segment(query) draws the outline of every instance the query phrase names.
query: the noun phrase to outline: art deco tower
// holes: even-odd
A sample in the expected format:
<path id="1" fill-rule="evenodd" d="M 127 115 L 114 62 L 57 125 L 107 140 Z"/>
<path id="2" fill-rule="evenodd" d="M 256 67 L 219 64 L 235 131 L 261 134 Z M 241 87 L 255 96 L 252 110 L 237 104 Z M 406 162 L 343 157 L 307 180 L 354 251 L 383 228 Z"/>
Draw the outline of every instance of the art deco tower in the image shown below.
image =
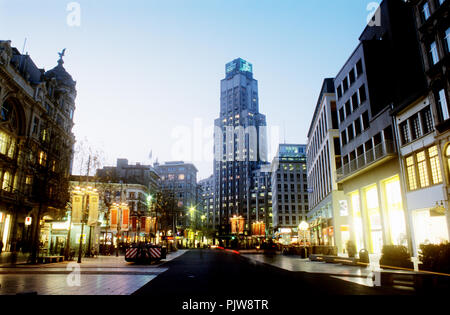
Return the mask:
<path id="1" fill-rule="evenodd" d="M 221 82 L 221 94 L 220 117 L 215 120 L 215 154 L 214 165 L 215 187 L 215 225 L 221 235 L 229 235 L 231 231 L 230 219 L 234 217 L 241 217 L 240 229 L 244 231 L 240 234 L 249 235 L 252 221 L 251 199 L 249 186 L 252 182 L 252 172 L 258 168 L 261 163 L 267 161 L 266 117 L 259 113 L 258 82 L 253 77 L 253 65 L 239 57 L 226 65 L 226 77 Z"/>

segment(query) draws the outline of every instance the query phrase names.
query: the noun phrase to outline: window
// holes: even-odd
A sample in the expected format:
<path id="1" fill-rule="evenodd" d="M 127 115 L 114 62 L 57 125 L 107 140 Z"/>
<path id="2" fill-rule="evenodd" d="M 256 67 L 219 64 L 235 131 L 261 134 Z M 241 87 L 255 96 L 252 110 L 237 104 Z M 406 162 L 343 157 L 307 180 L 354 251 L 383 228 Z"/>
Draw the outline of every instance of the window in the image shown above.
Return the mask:
<path id="1" fill-rule="evenodd" d="M 38 133 L 39 123 L 39 119 L 36 117 L 34 117 L 33 128 L 33 132 L 32 130 L 33 135 L 37 135 Z"/>
<path id="2" fill-rule="evenodd" d="M 347 101 L 345 105 L 346 117 L 348 117 L 351 113 L 351 106 L 350 101 L 351 100 Z"/>
<path id="3" fill-rule="evenodd" d="M 357 74 L 358 78 L 361 74 L 362 76 L 363 70 L 362 60 L 359 60 L 356 65 Z"/>
<path id="4" fill-rule="evenodd" d="M 434 146 L 428 149 L 429 160 L 430 158 L 431 174 L 432 180 L 434 185 L 441 183 L 442 181 L 442 173 L 441 171 L 439 158 L 437 146 Z"/>
<path id="5" fill-rule="evenodd" d="M 339 111 L 339 120 L 341 124 L 344 120 L 345 119 L 344 108 L 341 108 Z"/>
<path id="6" fill-rule="evenodd" d="M 11 190 L 12 177 L 10 172 L 6 171 L 3 176 L 2 189 L 2 190 L 9 191 Z"/>
<path id="7" fill-rule="evenodd" d="M 418 114 L 413 115 L 410 120 L 411 126 L 411 136 L 412 140 L 414 140 L 422 136 L 421 131 L 420 125 L 419 118 Z"/>
<path id="8" fill-rule="evenodd" d="M 361 135 L 361 121 L 359 117 L 355 120 L 355 133 L 357 137 L 360 133 Z"/>
<path id="9" fill-rule="evenodd" d="M 343 81 L 343 87 L 344 93 L 348 90 L 349 86 L 348 82 L 348 78 L 346 77 Z"/>
<path id="10" fill-rule="evenodd" d="M 429 53 L 431 65 L 434 65 L 438 63 L 439 61 L 439 56 L 437 48 L 436 42 L 432 42 L 434 43 L 431 43 Z"/>
<path id="11" fill-rule="evenodd" d="M 417 183 L 416 170 L 415 172 L 414 157 L 412 156 L 406 159 L 407 174 L 408 180 L 408 184 L 409 190 L 416 190 L 418 187 Z"/>
<path id="12" fill-rule="evenodd" d="M 409 129 L 408 122 L 406 121 L 401 124 L 400 125 L 400 133 L 401 137 L 402 145 L 404 145 L 410 142 Z"/>
<path id="13" fill-rule="evenodd" d="M 355 71 L 356 70 L 352 69 L 349 74 L 350 81 L 350 85 L 352 85 L 355 81 L 356 80 Z"/>
<path id="14" fill-rule="evenodd" d="M 422 110 L 420 114 L 422 121 L 423 133 L 426 134 L 434 130 L 431 109 L 432 108 L 428 107 L 423 110 Z"/>
<path id="15" fill-rule="evenodd" d="M 344 130 L 341 134 L 341 141 L 343 146 L 347 144 L 346 130 Z"/>
<path id="16" fill-rule="evenodd" d="M 340 84 L 337 88 L 337 94 L 339 100 L 342 96 L 342 89 Z"/>
<path id="17" fill-rule="evenodd" d="M 423 151 L 416 154 L 417 161 L 419 174 L 420 184 L 422 188 L 427 187 L 430 185 L 429 181 L 427 165 L 426 160 L 425 151 Z"/>
<path id="18" fill-rule="evenodd" d="M 422 17 L 422 22 L 425 22 L 430 16 L 430 10 L 428 2 L 426 2 L 422 7 L 421 11 Z"/>
<path id="19" fill-rule="evenodd" d="M 363 104 L 367 99 L 366 91 L 365 89 L 365 85 L 362 85 L 359 89 L 359 94 L 360 104 Z"/>
<path id="20" fill-rule="evenodd" d="M 353 111 L 355 111 L 359 106 L 358 94 L 356 92 L 354 95 L 353 93 L 352 100 Z"/>
<path id="21" fill-rule="evenodd" d="M 450 118 L 449 113 L 448 107 L 445 90 L 443 89 L 438 92 L 437 99 L 438 106 L 441 113 L 442 120 L 444 121 Z"/>
<path id="22" fill-rule="evenodd" d="M 369 116 L 368 111 L 367 111 L 362 114 L 363 129 L 365 130 L 369 128 L 370 126 L 369 120 Z"/>
<path id="23" fill-rule="evenodd" d="M 446 152 L 447 166 L 450 173 L 450 144 L 448 147 L 447 145 Z"/>
<path id="24" fill-rule="evenodd" d="M 348 138 L 349 142 L 353 140 L 354 138 L 353 124 L 352 124 L 347 128 Z"/>

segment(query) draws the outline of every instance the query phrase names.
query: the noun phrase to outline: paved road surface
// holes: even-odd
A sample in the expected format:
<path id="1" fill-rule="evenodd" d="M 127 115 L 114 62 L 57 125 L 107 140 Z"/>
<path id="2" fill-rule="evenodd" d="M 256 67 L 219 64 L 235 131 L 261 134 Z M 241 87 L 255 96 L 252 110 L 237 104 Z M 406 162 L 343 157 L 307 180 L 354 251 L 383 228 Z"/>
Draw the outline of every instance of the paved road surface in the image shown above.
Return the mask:
<path id="1" fill-rule="evenodd" d="M 293 272 L 251 260 L 234 253 L 217 250 L 193 250 L 163 266 L 169 270 L 160 275 L 136 292 L 135 295 L 148 296 L 165 304 L 168 310 L 181 311 L 184 302 L 195 301 L 215 301 L 219 304 L 225 305 L 227 299 L 268 299 L 273 308 L 280 309 L 291 309 L 297 305 L 299 300 L 306 298 L 331 295 L 377 295 L 408 294 L 408 292 L 383 288 L 373 288 L 333 278 L 326 275 Z"/>

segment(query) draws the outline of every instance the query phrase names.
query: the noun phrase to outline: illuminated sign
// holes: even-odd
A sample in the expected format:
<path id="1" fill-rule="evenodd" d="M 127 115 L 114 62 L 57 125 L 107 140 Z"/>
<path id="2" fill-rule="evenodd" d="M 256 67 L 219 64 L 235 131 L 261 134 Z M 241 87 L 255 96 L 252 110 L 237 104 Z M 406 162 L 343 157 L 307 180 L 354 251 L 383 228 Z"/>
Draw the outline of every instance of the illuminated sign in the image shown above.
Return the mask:
<path id="1" fill-rule="evenodd" d="M 226 72 L 227 74 L 235 70 L 237 65 L 236 66 L 236 62 L 235 61 L 228 63 L 226 66 Z"/>
<path id="2" fill-rule="evenodd" d="M 25 225 L 28 226 L 30 226 L 32 222 L 32 218 L 30 217 L 26 217 L 25 221 Z"/>
<path id="3" fill-rule="evenodd" d="M 69 222 L 67 221 L 65 222 L 52 223 L 52 230 L 69 230 Z"/>

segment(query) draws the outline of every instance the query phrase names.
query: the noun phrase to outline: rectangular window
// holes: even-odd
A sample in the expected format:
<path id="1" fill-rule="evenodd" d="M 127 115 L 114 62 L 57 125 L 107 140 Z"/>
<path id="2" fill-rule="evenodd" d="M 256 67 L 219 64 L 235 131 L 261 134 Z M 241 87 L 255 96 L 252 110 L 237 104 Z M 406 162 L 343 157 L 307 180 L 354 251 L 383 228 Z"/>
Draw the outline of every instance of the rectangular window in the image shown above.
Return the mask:
<path id="1" fill-rule="evenodd" d="M 413 156 L 406 158 L 407 173 L 409 190 L 416 190 L 418 187 L 417 182 L 417 178 L 415 169 L 414 158 Z"/>
<path id="2" fill-rule="evenodd" d="M 363 129 L 365 130 L 369 128 L 370 127 L 368 111 L 367 111 L 362 114 Z"/>
<path id="3" fill-rule="evenodd" d="M 450 28 L 448 28 L 445 33 L 445 37 L 444 41 L 446 45 L 447 53 L 449 53 L 450 51 Z"/>
<path id="4" fill-rule="evenodd" d="M 360 133 L 361 135 L 361 121 L 359 117 L 355 120 L 355 131 L 357 137 Z"/>
<path id="5" fill-rule="evenodd" d="M 429 180 L 428 172 L 425 154 L 425 151 L 424 151 L 417 153 L 417 155 L 416 155 L 418 167 L 420 184 L 422 188 L 428 187 L 430 185 Z"/>
<path id="6" fill-rule="evenodd" d="M 358 94 L 356 92 L 354 95 L 353 93 L 352 99 L 352 103 L 353 111 L 355 111 L 359 106 Z"/>
<path id="7" fill-rule="evenodd" d="M 423 133 L 426 134 L 434 130 L 431 109 L 432 108 L 428 107 L 423 110 L 422 110 L 420 114 L 422 121 Z"/>
<path id="8" fill-rule="evenodd" d="M 430 16 L 430 10 L 428 2 L 426 2 L 422 7 L 421 12 L 422 18 L 422 22 L 424 22 L 428 20 Z"/>
<path id="9" fill-rule="evenodd" d="M 343 81 L 343 87 L 344 93 L 348 90 L 349 86 L 348 82 L 348 78 L 346 77 Z"/>
<path id="10" fill-rule="evenodd" d="M 337 88 L 337 92 L 338 100 L 342 97 L 342 89 L 340 84 Z"/>
<path id="11" fill-rule="evenodd" d="M 351 113 L 351 106 L 350 101 L 351 100 L 347 101 L 345 105 L 346 117 L 348 117 Z"/>
<path id="12" fill-rule="evenodd" d="M 432 65 L 434 65 L 438 63 L 439 61 L 439 56 L 437 48 L 436 42 L 432 42 L 434 43 L 431 43 L 429 53 L 431 64 Z"/>
<path id="13" fill-rule="evenodd" d="M 354 136 L 353 125 L 352 123 L 347 129 L 348 137 L 349 142 L 353 140 Z"/>
<path id="14" fill-rule="evenodd" d="M 406 121 L 401 124 L 400 125 L 400 132 L 402 143 L 403 146 L 411 141 L 410 139 L 409 132 L 409 127 L 407 121 Z"/>
<path id="15" fill-rule="evenodd" d="M 414 140 L 422 136 L 421 131 L 419 119 L 419 117 L 417 113 L 416 115 L 412 116 L 410 120 L 411 126 L 411 136 L 412 140 Z"/>
<path id="16" fill-rule="evenodd" d="M 444 89 L 443 89 L 439 91 L 437 96 L 438 100 L 438 106 L 440 110 L 443 121 L 444 121 L 450 118 L 449 113 L 447 101 L 446 94 Z"/>
<path id="17" fill-rule="evenodd" d="M 352 85 L 355 81 L 356 80 L 355 71 L 356 70 L 352 69 L 349 74 L 350 81 L 350 85 Z"/>
<path id="18" fill-rule="evenodd" d="M 339 111 L 339 120 L 341 124 L 344 120 L 345 119 L 344 108 L 341 108 Z"/>
<path id="19" fill-rule="evenodd" d="M 356 65 L 357 74 L 358 78 L 361 74 L 362 76 L 363 70 L 362 60 L 359 60 Z"/>
<path id="20" fill-rule="evenodd" d="M 434 146 L 430 148 L 429 147 L 428 152 L 430 161 L 430 165 L 433 184 L 438 184 L 442 182 L 442 173 L 441 171 L 439 158 L 437 146 Z"/>
<path id="21" fill-rule="evenodd" d="M 362 85 L 359 89 L 359 94 L 360 104 L 363 104 L 367 99 L 366 91 L 365 89 L 365 85 Z"/>

